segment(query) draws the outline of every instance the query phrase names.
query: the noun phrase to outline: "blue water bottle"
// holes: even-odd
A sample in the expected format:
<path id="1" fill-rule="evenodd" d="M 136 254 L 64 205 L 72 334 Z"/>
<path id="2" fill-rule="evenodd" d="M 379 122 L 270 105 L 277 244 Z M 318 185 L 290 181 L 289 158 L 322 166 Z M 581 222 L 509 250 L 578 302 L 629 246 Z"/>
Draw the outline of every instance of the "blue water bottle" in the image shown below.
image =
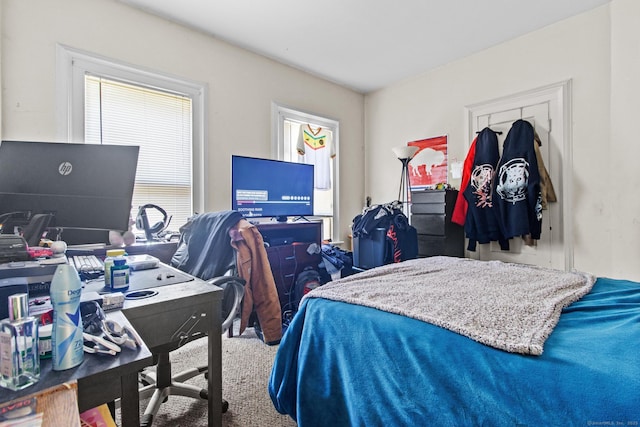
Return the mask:
<path id="1" fill-rule="evenodd" d="M 81 281 L 75 268 L 68 264 L 61 264 L 56 268 L 50 288 L 51 301 L 53 308 L 53 323 L 51 340 L 52 348 L 52 368 L 57 371 L 69 369 L 81 364 L 84 356 L 83 347 L 83 328 L 80 311 L 80 303 L 82 288 Z"/>

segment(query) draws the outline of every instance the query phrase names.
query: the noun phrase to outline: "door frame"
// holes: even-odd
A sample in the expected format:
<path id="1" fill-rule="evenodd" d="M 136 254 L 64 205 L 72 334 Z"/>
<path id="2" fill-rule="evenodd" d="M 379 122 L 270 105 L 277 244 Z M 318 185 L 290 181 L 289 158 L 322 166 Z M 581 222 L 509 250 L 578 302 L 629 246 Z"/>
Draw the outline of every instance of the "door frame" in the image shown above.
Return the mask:
<path id="1" fill-rule="evenodd" d="M 514 94 L 465 106 L 465 127 L 467 131 L 467 150 L 475 135 L 474 123 L 475 117 L 524 107 L 535 103 L 548 102 L 551 108 L 555 108 L 561 118 L 560 123 L 551 122 L 552 131 L 557 137 L 562 138 L 561 145 L 563 149 L 561 187 L 562 196 L 560 209 L 564 258 L 564 269 L 569 272 L 574 266 L 573 217 L 571 211 L 573 204 L 573 166 L 572 143 L 572 110 L 571 106 L 572 94 L 572 80 L 568 79 L 560 82 Z"/>

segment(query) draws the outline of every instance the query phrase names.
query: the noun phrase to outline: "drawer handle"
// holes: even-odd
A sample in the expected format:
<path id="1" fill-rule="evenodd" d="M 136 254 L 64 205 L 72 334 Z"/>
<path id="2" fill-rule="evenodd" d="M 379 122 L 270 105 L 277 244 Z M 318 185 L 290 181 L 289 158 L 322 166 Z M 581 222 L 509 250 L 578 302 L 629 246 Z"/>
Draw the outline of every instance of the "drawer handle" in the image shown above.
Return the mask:
<path id="1" fill-rule="evenodd" d="M 296 275 L 294 274 L 287 274 L 283 276 L 286 278 L 294 277 Z"/>
<path id="2" fill-rule="evenodd" d="M 285 260 L 295 260 L 296 257 L 294 256 L 288 256 L 290 257 L 285 257 Z"/>

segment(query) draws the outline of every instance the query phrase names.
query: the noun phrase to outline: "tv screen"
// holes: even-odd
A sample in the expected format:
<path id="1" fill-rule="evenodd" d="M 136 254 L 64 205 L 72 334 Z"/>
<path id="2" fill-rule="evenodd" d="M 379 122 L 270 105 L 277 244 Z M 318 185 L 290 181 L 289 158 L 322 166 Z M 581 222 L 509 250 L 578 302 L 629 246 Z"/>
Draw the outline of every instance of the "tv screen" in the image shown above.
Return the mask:
<path id="1" fill-rule="evenodd" d="M 19 217 L 27 219 L 35 214 L 48 213 L 55 215 L 49 226 L 65 229 L 102 230 L 128 230 L 139 149 L 137 146 L 104 145 L 40 142 L 4 141 L 0 145 L 0 214 L 16 213 Z"/>
<path id="2" fill-rule="evenodd" d="M 286 221 L 287 217 L 309 216 L 313 214 L 314 190 L 314 169 L 313 165 L 275 160 L 238 156 L 233 155 L 232 160 L 232 209 L 236 210 L 246 217 L 274 217 L 281 221 Z"/>

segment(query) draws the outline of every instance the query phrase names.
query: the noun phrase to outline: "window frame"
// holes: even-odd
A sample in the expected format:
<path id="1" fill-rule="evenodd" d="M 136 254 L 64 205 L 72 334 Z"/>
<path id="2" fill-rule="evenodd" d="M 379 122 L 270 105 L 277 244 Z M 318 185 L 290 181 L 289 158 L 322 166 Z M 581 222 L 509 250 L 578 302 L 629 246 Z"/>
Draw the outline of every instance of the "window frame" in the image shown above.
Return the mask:
<path id="1" fill-rule="evenodd" d="M 58 134 L 59 141 L 84 143 L 85 127 L 84 119 L 85 75 L 87 73 L 140 86 L 146 86 L 154 89 L 171 92 L 189 97 L 192 101 L 192 204 L 194 212 L 204 212 L 208 202 L 205 190 L 205 184 L 208 180 L 208 172 L 204 162 L 207 157 L 207 144 L 205 143 L 208 133 L 207 121 L 205 120 L 208 95 L 208 86 L 204 83 L 177 77 L 110 59 L 60 44 L 56 44 L 56 90 Z"/>
<path id="2" fill-rule="evenodd" d="M 331 130 L 333 134 L 333 142 L 336 155 L 333 159 L 333 207 L 331 241 L 336 244 L 341 243 L 339 212 L 339 169 L 339 139 L 340 141 L 339 130 L 340 124 L 338 120 L 293 108 L 272 101 L 272 158 L 280 160 L 284 160 L 285 156 L 284 137 L 284 120 L 297 121 L 303 123 L 312 123 Z M 318 216 L 315 218 L 325 218 L 325 216 Z"/>

